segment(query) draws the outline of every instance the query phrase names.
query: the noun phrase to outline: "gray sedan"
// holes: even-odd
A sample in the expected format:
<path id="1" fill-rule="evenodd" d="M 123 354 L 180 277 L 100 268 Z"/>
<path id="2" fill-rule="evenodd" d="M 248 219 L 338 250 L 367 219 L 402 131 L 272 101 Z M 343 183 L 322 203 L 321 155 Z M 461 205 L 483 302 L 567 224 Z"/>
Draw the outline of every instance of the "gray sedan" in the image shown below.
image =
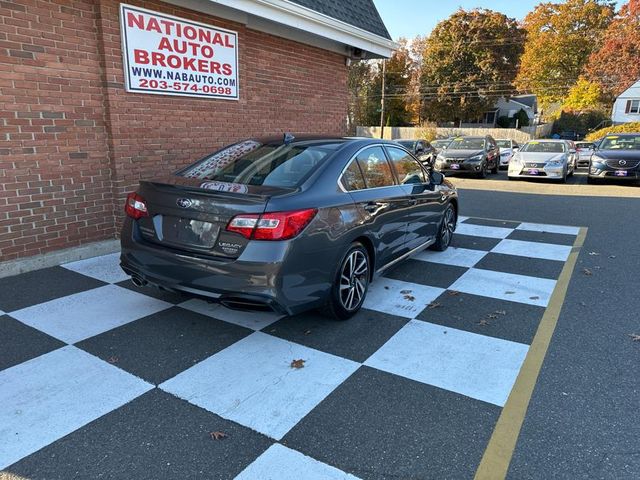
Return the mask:
<path id="1" fill-rule="evenodd" d="M 573 175 L 576 163 L 576 152 L 571 142 L 564 140 L 533 140 L 526 143 L 514 154 L 509 163 L 508 174 L 508 179 L 527 178 L 542 178 L 555 179 L 565 182 L 568 176 Z"/>
<path id="2" fill-rule="evenodd" d="M 458 200 L 455 188 L 438 172 L 430 172 L 410 153 L 395 142 L 369 139 L 307 137 L 299 139 L 287 134 L 282 138 L 244 140 L 217 151 L 172 176 L 142 181 L 137 191 L 128 195 L 125 207 L 126 216 L 121 237 L 121 266 L 138 286 L 146 285 L 205 296 L 230 308 L 270 310 L 292 315 L 317 306 L 339 319 L 349 318 L 362 307 L 370 282 L 387 268 L 427 247 L 442 251 L 449 246 L 457 222 Z"/>

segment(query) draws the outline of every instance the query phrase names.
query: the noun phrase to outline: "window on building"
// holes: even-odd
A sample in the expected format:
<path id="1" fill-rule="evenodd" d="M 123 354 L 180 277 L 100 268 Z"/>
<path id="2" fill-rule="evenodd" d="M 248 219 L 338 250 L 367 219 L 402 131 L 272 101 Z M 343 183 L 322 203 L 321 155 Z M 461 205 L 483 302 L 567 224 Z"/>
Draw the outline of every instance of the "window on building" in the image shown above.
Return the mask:
<path id="1" fill-rule="evenodd" d="M 636 100 L 628 100 L 626 106 L 625 113 L 630 114 L 640 114 L 640 99 Z"/>

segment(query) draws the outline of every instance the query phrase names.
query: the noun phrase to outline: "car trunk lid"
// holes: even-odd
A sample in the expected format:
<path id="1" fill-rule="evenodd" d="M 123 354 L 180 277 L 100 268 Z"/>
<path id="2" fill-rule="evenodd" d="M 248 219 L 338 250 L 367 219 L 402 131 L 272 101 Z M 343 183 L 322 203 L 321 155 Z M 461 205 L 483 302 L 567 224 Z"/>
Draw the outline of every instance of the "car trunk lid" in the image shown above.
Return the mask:
<path id="1" fill-rule="evenodd" d="M 222 182 L 214 182 L 176 176 L 140 182 L 139 194 L 145 199 L 149 215 L 138 220 L 139 229 L 144 240 L 170 248 L 208 255 L 232 258 L 236 258 L 241 254 L 249 240 L 236 233 L 226 231 L 226 226 L 233 217 L 240 214 L 260 214 L 264 212 L 270 198 L 293 193 L 295 189 L 238 184 Z"/>

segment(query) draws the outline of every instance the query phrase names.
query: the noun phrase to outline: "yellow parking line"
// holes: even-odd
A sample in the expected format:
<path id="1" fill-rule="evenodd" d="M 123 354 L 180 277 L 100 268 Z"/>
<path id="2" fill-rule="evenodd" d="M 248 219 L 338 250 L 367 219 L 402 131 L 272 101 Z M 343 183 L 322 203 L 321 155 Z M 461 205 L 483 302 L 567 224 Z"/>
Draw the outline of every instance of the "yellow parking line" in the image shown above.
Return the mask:
<path id="1" fill-rule="evenodd" d="M 557 323 L 566 294 L 569 282 L 577 261 L 578 254 L 583 245 L 587 232 L 587 227 L 581 227 L 573 245 L 571 252 L 562 270 L 547 307 L 545 311 L 512 390 L 498 420 L 475 475 L 475 480 L 497 480 L 506 478 L 508 470 L 535 385 L 544 359 Z"/>

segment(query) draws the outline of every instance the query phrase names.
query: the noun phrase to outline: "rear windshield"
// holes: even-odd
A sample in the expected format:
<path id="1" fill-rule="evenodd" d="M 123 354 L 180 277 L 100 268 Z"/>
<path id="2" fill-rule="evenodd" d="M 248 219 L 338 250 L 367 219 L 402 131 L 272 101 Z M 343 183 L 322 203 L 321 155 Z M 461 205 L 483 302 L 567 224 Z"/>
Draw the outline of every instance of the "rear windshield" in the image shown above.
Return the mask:
<path id="1" fill-rule="evenodd" d="M 454 150 L 476 150 L 483 149 L 485 145 L 485 140 L 481 138 L 456 138 L 450 143 L 447 149 Z"/>
<path id="2" fill-rule="evenodd" d="M 511 148 L 511 141 L 509 140 L 496 140 L 496 143 L 498 147 L 503 148 Z"/>
<path id="3" fill-rule="evenodd" d="M 524 152 L 531 152 L 554 153 L 562 153 L 566 151 L 566 146 L 564 142 L 527 142 L 521 150 Z"/>
<path id="4" fill-rule="evenodd" d="M 246 140 L 225 148 L 206 157 L 196 163 L 177 173 L 177 175 L 185 177 L 247 185 L 259 185 L 279 187 L 297 187 L 341 144 L 334 142 L 318 143 L 317 141 L 312 144 L 297 143 L 292 145 L 272 144 L 265 144 L 252 140 Z"/>
<path id="5" fill-rule="evenodd" d="M 640 150 L 640 135 L 615 136 L 613 135 L 604 138 L 600 144 L 599 148 L 602 150 Z"/>

